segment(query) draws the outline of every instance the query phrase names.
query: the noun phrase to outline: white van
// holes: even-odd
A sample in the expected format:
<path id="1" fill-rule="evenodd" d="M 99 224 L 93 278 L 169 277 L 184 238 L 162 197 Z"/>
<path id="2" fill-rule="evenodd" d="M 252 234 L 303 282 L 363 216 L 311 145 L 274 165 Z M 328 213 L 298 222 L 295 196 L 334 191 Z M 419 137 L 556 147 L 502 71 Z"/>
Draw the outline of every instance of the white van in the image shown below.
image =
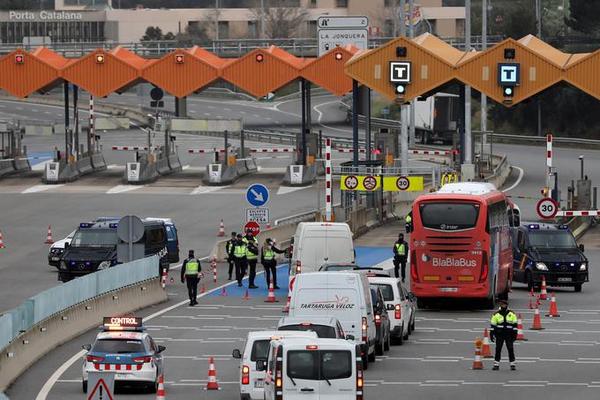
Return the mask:
<path id="1" fill-rule="evenodd" d="M 361 359 L 358 347 L 355 343 L 337 339 L 323 339 L 288 338 L 281 340 L 273 340 L 270 345 L 265 382 L 265 400 L 308 400 L 329 399 L 336 400 L 363 399 L 363 390 L 364 382 Z"/>
<path id="2" fill-rule="evenodd" d="M 410 333 L 414 330 L 415 320 L 415 314 L 410 297 L 410 294 L 402 284 L 400 278 L 376 276 L 368 276 L 369 284 L 379 287 L 383 295 L 391 326 L 392 343 L 402 345 L 404 340 L 408 338 Z"/>
<path id="3" fill-rule="evenodd" d="M 375 362 L 376 329 L 369 284 L 366 275 L 355 272 L 313 272 L 297 274 L 291 296 L 289 317 L 304 318 L 315 316 L 320 317 L 324 316 L 335 317 L 340 321 L 346 335 L 352 335 L 359 344 L 364 364 L 364 369 L 368 369 L 368 362 Z"/>
<path id="4" fill-rule="evenodd" d="M 271 340 L 277 340 L 285 338 L 300 338 L 317 339 L 317 334 L 312 331 L 256 331 L 248 333 L 243 355 L 241 353 L 239 349 L 234 349 L 232 354 L 233 358 L 241 359 L 240 368 L 240 396 L 241 400 L 263 400 L 264 394 L 265 366 L 268 357 L 268 353 Z"/>
<path id="5" fill-rule="evenodd" d="M 310 222 L 302 222 L 298 224 L 294 237 L 294 243 L 293 252 L 291 260 L 290 279 L 296 274 L 302 272 L 313 272 L 318 271 L 321 266 L 326 263 L 355 263 L 355 254 L 352 233 L 347 223 Z"/>

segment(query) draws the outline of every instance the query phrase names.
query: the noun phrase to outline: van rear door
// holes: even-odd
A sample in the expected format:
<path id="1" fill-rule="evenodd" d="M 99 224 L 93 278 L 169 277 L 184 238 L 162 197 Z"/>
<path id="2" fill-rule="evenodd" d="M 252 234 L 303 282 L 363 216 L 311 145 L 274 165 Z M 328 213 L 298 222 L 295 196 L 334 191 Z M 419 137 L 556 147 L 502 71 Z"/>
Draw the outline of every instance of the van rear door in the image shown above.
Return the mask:
<path id="1" fill-rule="evenodd" d="M 352 352 L 348 350 L 320 350 L 320 363 L 321 377 L 319 395 L 319 400 L 345 400 L 355 398 L 356 388 L 356 378 L 353 369 L 354 360 Z"/>
<path id="2" fill-rule="evenodd" d="M 319 394 L 321 382 L 319 380 L 319 352 L 314 350 L 304 349 L 288 350 L 284 357 L 283 386 L 283 398 L 287 400 L 320 400 Z"/>

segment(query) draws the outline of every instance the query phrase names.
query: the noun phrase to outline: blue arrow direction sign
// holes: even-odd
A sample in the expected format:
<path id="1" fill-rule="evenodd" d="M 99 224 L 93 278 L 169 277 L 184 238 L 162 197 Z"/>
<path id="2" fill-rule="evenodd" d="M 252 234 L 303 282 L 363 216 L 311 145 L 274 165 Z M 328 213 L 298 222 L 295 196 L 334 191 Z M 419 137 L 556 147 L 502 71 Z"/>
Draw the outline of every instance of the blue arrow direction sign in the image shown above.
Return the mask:
<path id="1" fill-rule="evenodd" d="M 267 187 L 261 184 L 253 184 L 247 188 L 246 196 L 247 202 L 251 205 L 255 207 L 259 207 L 264 206 L 268 202 L 269 198 L 269 191 Z"/>

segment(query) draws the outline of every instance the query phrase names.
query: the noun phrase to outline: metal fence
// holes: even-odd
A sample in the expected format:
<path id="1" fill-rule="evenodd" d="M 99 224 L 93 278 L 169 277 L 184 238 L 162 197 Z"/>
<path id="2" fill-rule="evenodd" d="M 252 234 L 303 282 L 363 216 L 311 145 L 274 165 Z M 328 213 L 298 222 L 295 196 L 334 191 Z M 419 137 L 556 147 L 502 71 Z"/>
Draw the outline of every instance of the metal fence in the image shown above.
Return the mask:
<path id="1" fill-rule="evenodd" d="M 38 323 L 52 316 L 73 306 L 114 290 L 142 282 L 158 276 L 159 270 L 159 256 L 150 257 L 123 264 L 91 274 L 86 275 L 42 292 L 26 300 L 22 304 L 0 316 L 0 349 L 5 347 L 20 334 L 28 330 Z"/>

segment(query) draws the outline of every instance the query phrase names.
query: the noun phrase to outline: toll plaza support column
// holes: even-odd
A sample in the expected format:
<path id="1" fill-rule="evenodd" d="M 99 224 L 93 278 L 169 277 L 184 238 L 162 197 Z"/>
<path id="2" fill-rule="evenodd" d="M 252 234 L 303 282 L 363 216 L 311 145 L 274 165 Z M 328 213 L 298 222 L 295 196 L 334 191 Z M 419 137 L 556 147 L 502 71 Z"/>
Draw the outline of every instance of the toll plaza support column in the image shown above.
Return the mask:
<path id="1" fill-rule="evenodd" d="M 178 117 L 187 118 L 188 115 L 187 110 L 187 97 L 176 97 L 175 100 L 175 116 Z"/>
<path id="2" fill-rule="evenodd" d="M 69 147 L 69 127 L 70 123 L 69 108 L 69 83 L 65 81 L 64 86 L 64 98 L 65 130 L 65 160 L 68 162 L 70 154 Z"/>
<path id="3" fill-rule="evenodd" d="M 353 103 L 352 108 L 352 118 L 353 158 L 353 166 L 358 168 L 359 160 L 359 141 L 358 122 L 359 94 L 360 96 L 359 90 L 358 81 L 353 79 L 352 84 L 352 99 Z"/>
<path id="4" fill-rule="evenodd" d="M 302 114 L 301 133 L 301 151 L 300 158 L 297 163 L 300 165 L 306 166 L 307 157 L 306 156 L 307 147 L 306 136 L 307 123 L 306 112 L 307 112 L 306 107 L 306 81 L 303 77 L 301 80 L 301 99 L 302 103 L 301 110 Z"/>
<path id="5" fill-rule="evenodd" d="M 73 105 L 74 127 L 74 136 L 72 140 L 74 151 L 75 160 L 79 160 L 80 156 L 79 147 L 79 118 L 78 99 L 79 89 L 77 85 L 73 85 Z"/>

